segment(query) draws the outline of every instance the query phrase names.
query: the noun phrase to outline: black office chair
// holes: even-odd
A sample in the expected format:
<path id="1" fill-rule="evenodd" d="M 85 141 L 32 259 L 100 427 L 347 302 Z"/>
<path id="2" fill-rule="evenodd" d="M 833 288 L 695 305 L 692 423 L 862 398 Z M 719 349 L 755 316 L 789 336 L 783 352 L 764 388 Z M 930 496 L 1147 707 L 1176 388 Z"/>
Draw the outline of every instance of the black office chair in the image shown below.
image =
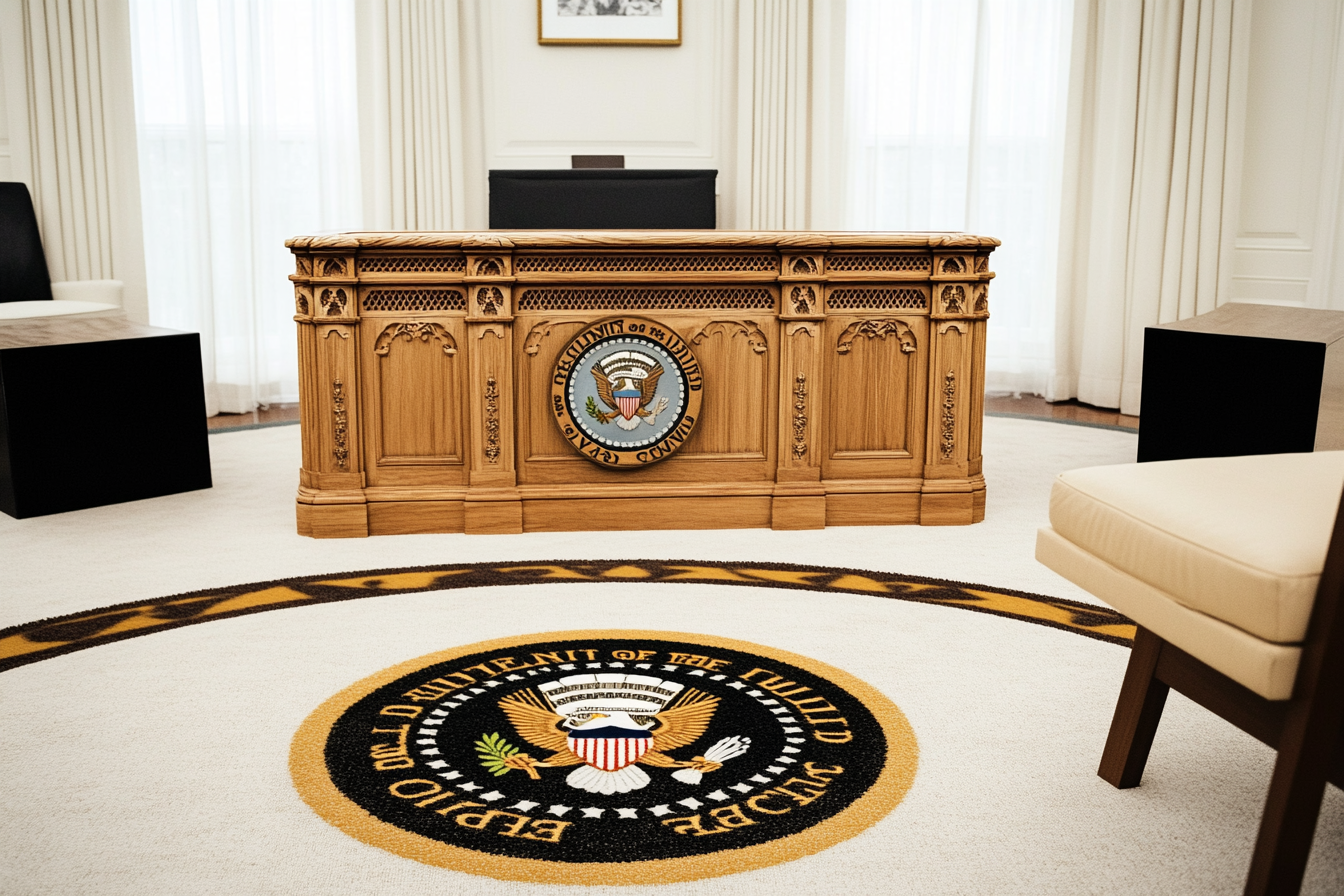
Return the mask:
<path id="1" fill-rule="evenodd" d="M 0 320 L 30 319 L 57 316 L 106 316 L 120 313 L 123 283 L 118 280 L 99 280 L 51 282 L 32 200 L 26 185 L 18 182 L 0 182 Z"/>

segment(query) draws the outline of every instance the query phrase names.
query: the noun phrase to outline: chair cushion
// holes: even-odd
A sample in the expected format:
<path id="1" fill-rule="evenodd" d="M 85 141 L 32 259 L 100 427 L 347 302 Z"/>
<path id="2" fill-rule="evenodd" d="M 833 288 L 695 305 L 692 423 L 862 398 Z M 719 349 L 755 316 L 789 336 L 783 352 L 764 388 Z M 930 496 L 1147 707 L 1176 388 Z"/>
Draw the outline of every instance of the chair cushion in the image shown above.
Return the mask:
<path id="1" fill-rule="evenodd" d="M 41 300 L 0 303 L 0 324 L 9 321 L 30 320 L 51 317 L 76 315 L 90 317 L 121 316 L 123 312 L 120 305 L 87 301 Z"/>
<path id="2" fill-rule="evenodd" d="M 1285 700 L 1291 697 L 1302 648 L 1265 641 L 1227 623 L 1183 606 L 1169 595 L 1099 559 L 1047 527 L 1039 530 L 1036 546 L 1036 560 L 1096 596 L 1167 641 L 1199 659 L 1268 700 Z"/>
<path id="3" fill-rule="evenodd" d="M 122 302 L 124 282 L 114 279 L 100 279 L 98 280 L 61 281 L 51 283 L 52 298 L 57 301 L 77 301 L 114 304 L 120 306 Z"/>
<path id="4" fill-rule="evenodd" d="M 1177 603 L 1273 643 L 1296 644 L 1303 640 L 1344 484 L 1344 451 L 1183 460 L 1080 469 L 1061 474 L 1050 493 L 1050 523 L 1058 535 L 1109 565 L 1167 595 Z"/>

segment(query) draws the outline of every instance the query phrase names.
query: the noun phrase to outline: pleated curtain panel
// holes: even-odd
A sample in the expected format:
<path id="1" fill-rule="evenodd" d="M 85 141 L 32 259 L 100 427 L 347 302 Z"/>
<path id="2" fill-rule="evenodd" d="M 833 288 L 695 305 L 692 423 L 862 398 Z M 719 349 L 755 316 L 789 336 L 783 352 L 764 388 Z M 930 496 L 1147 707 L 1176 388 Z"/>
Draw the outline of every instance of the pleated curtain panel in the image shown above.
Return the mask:
<path id="1" fill-rule="evenodd" d="M 1228 301 L 1245 115 L 1251 3 L 1244 0 L 1086 0 L 1078 4 L 1073 44 L 1056 313 L 1055 367 L 1045 394 L 1050 401 L 1069 398 L 1131 414 L 1140 414 L 1143 328 L 1202 314 Z"/>
<path id="2" fill-rule="evenodd" d="M 0 52 L 8 59 L 23 60 L 21 69 L 6 63 L 7 75 L 17 72 L 25 75 L 7 88 L 11 116 L 27 118 L 29 140 L 13 140 L 10 149 L 16 176 L 29 184 L 37 212 L 51 280 L 117 279 L 124 282 L 123 304 L 134 319 L 147 320 L 146 295 L 129 48 L 130 30 L 127 3 L 86 0 L 36 0 L 21 6 L 22 26 L 0 35 Z"/>
<path id="3" fill-rule="evenodd" d="M 450 230 L 484 226 L 486 179 L 481 123 L 479 58 L 481 35 L 477 3 L 454 0 L 357 0 L 360 146 L 365 226 L 371 229 L 402 230 Z"/>

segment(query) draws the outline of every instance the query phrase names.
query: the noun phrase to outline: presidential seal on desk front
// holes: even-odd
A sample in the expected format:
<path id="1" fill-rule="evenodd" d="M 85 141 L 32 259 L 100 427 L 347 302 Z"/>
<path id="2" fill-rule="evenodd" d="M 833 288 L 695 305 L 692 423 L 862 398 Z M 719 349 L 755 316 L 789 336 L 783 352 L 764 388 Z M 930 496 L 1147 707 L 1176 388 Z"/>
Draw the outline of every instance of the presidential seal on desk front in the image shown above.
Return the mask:
<path id="1" fill-rule="evenodd" d="M 611 468 L 637 468 L 669 457 L 689 438 L 699 416 L 703 383 L 702 371 L 689 345 L 668 326 L 645 318 L 623 317 L 604 319 L 581 330 L 560 352 L 552 375 L 552 409 L 562 434 L 578 451 L 593 462 Z"/>

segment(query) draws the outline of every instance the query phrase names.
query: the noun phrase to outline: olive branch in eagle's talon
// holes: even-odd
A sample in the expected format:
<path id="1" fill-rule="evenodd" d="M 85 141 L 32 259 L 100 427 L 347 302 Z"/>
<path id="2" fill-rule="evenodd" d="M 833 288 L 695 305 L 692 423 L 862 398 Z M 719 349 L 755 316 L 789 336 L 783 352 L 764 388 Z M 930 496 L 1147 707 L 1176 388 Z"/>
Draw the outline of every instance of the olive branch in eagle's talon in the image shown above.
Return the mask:
<path id="1" fill-rule="evenodd" d="M 482 756 L 481 765 L 496 776 L 501 776 L 514 769 L 523 770 L 532 780 L 541 780 L 536 768 L 550 767 L 547 763 L 538 761 L 510 744 L 498 733 L 485 734 L 474 744 L 475 750 Z"/>
<path id="2" fill-rule="evenodd" d="M 618 416 L 619 412 L 615 411 L 609 414 L 602 413 L 598 409 L 595 401 L 592 396 L 588 396 L 585 408 L 586 412 L 594 419 L 603 424 L 607 423 L 613 417 Z"/>

